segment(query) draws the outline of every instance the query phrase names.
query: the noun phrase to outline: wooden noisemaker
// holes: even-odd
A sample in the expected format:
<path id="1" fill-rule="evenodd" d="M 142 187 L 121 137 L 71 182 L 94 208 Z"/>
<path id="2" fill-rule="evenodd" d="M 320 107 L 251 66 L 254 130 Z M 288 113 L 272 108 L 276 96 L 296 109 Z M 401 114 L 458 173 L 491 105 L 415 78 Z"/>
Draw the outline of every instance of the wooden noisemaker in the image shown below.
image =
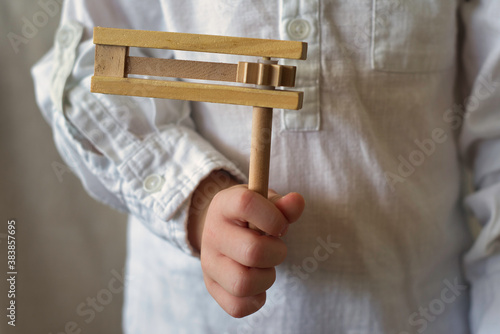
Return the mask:
<path id="1" fill-rule="evenodd" d="M 251 151 L 249 171 L 249 188 L 267 198 L 268 187 L 273 108 L 290 109 L 299 110 L 302 106 L 303 92 L 280 89 L 275 91 L 275 87 L 294 87 L 296 70 L 294 66 L 278 65 L 277 61 L 272 61 L 271 58 L 279 58 L 305 60 L 307 52 L 307 44 L 303 42 L 178 33 L 95 27 L 94 31 L 95 57 L 95 71 L 91 84 L 91 92 L 99 93 L 173 99 L 253 106 Z M 129 57 L 129 47 L 152 48 L 261 57 L 260 62 L 241 62 L 237 64 L 140 57 Z M 165 77 L 183 79 L 211 80 L 240 83 L 240 85 L 228 85 L 197 83 L 174 80 L 155 80 L 135 77 L 130 79 L 128 75 Z"/>

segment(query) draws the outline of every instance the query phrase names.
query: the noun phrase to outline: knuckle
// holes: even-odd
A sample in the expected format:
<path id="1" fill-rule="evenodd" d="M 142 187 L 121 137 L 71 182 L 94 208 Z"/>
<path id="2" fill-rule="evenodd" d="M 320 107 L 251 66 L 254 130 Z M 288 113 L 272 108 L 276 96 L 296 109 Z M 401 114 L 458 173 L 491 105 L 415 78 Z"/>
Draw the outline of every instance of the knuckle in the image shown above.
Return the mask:
<path id="1" fill-rule="evenodd" d="M 251 267 L 258 267 L 263 268 L 276 266 L 280 264 L 286 259 L 287 253 L 287 246 L 282 240 L 269 236 L 270 237 L 260 236 L 256 236 L 253 240 L 249 241 L 245 246 L 244 254 L 245 264 Z M 267 237 L 267 241 L 263 239 Z"/>
<path id="2" fill-rule="evenodd" d="M 207 290 L 212 297 L 217 300 L 217 295 L 215 292 L 214 286 L 216 283 L 210 279 L 205 275 L 204 276 L 204 280 L 205 286 Z"/>
<path id="3" fill-rule="evenodd" d="M 240 212 L 244 212 L 242 213 L 248 212 L 251 210 L 255 198 L 255 194 L 251 191 L 249 190 L 245 190 L 238 196 L 236 204 L 236 209 Z"/>
<path id="4" fill-rule="evenodd" d="M 223 190 L 221 190 L 214 195 L 211 200 L 211 204 L 218 203 L 225 200 L 224 199 L 225 191 Z"/>
<path id="5" fill-rule="evenodd" d="M 234 318 L 242 318 L 254 312 L 249 312 L 249 311 L 242 302 L 233 302 L 232 304 L 228 305 L 226 311 L 228 314 Z"/>
<path id="6" fill-rule="evenodd" d="M 216 230 L 217 228 L 217 221 L 214 221 L 211 217 L 206 219 L 205 224 L 203 228 L 202 240 L 206 240 L 205 242 L 209 240 L 216 240 L 218 234 Z M 203 247 L 203 243 L 202 241 L 202 245 Z"/>
<path id="7" fill-rule="evenodd" d="M 274 267 L 268 273 L 267 282 L 266 287 L 267 285 L 266 290 L 267 290 L 273 286 L 276 280 L 276 271 Z"/>
<path id="8" fill-rule="evenodd" d="M 269 218 L 270 222 L 272 222 L 272 232 L 271 234 L 275 236 L 279 236 L 283 229 L 288 226 L 288 222 L 281 212 L 277 209 L 275 209 L 272 213 Z"/>
<path id="9" fill-rule="evenodd" d="M 249 295 L 251 291 L 251 283 L 248 278 L 248 274 L 243 272 L 240 272 L 234 280 L 232 286 L 232 294 L 237 297 L 245 297 Z"/>
<path id="10" fill-rule="evenodd" d="M 235 318 L 242 318 L 256 312 L 264 305 L 266 300 L 266 296 L 265 295 L 261 296 L 258 296 L 250 298 L 238 299 L 227 305 L 225 305 L 225 309 L 228 314 Z"/>
<path id="11" fill-rule="evenodd" d="M 287 256 L 288 249 L 285 243 L 281 240 L 278 241 L 280 241 L 280 245 L 278 253 L 278 264 L 282 263 L 286 258 Z"/>
<path id="12" fill-rule="evenodd" d="M 262 262 L 263 258 L 262 246 L 261 245 L 257 240 L 252 240 L 246 245 L 245 254 L 245 258 L 249 266 L 256 266 L 260 264 Z"/>
<path id="13" fill-rule="evenodd" d="M 201 268 L 204 273 L 209 273 L 211 268 L 210 264 L 209 263 L 206 258 L 202 255 L 200 260 L 201 264 Z"/>
<path id="14" fill-rule="evenodd" d="M 275 236 L 276 237 L 280 237 L 281 235 L 281 233 L 286 226 L 287 223 L 282 221 L 278 215 L 277 214 L 272 217 L 271 218 L 273 223 L 272 228 L 271 235 Z"/>

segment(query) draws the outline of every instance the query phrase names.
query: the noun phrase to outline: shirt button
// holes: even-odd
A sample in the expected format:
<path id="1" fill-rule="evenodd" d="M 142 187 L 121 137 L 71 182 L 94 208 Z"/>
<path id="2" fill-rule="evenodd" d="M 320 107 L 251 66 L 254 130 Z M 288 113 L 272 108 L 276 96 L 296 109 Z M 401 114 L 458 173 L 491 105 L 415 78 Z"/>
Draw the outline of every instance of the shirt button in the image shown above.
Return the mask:
<path id="1" fill-rule="evenodd" d="M 113 121 L 109 120 L 110 119 L 105 119 L 107 120 L 104 120 L 102 124 L 103 124 L 103 126 L 106 130 L 111 132 L 114 128 L 114 126 Z"/>
<path id="2" fill-rule="evenodd" d="M 103 141 L 104 137 L 103 133 L 100 131 L 96 129 L 94 129 L 89 132 L 89 138 L 92 143 L 96 145 L 100 144 Z"/>
<path id="3" fill-rule="evenodd" d="M 57 34 L 57 39 L 60 44 L 64 47 L 68 47 L 71 42 L 72 37 L 72 33 L 68 27 L 63 27 Z"/>
<path id="4" fill-rule="evenodd" d="M 157 192 L 160 191 L 165 182 L 164 178 L 161 176 L 157 174 L 154 174 L 147 176 L 143 183 L 143 188 L 146 192 L 151 193 Z"/>
<path id="5" fill-rule="evenodd" d="M 311 27 L 310 23 L 306 20 L 305 19 L 295 18 L 288 23 L 287 27 L 287 31 L 290 37 L 295 40 L 303 40 L 309 37 L 311 31 Z"/>

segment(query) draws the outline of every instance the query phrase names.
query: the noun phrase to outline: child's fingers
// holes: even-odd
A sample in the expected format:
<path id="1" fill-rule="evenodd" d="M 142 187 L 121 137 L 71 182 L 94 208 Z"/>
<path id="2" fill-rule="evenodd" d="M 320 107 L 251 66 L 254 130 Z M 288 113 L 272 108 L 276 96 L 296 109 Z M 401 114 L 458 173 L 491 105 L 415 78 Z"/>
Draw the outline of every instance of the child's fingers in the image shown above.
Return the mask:
<path id="1" fill-rule="evenodd" d="M 215 281 L 209 277 L 205 276 L 204 279 L 208 291 L 220 306 L 231 316 L 237 318 L 241 318 L 251 314 L 257 311 L 265 304 L 266 298 L 266 294 L 265 292 L 255 296 L 247 297 L 235 297 L 226 291 Z"/>
<path id="2" fill-rule="evenodd" d="M 287 248 L 284 242 L 278 238 L 259 234 L 254 231 L 227 221 L 221 222 L 216 226 L 217 231 L 212 231 L 213 225 L 206 227 L 206 232 L 211 234 L 212 238 L 210 244 L 221 253 L 246 267 L 268 268 L 276 266 L 283 262 L 287 253 Z"/>
<path id="3" fill-rule="evenodd" d="M 221 213 L 225 219 L 237 222 L 247 222 L 255 226 L 262 231 L 274 236 L 279 236 L 283 234 L 287 227 L 288 221 L 280 211 L 276 209 L 275 205 L 262 196 L 254 192 L 242 187 L 234 187 L 216 195 L 212 203 L 215 207 L 214 209 Z"/>
<path id="4" fill-rule="evenodd" d="M 213 256 L 204 261 L 204 271 L 206 275 L 216 282 L 226 291 L 230 294 L 237 297 L 243 297 L 254 296 L 263 293 L 272 286 L 276 278 L 275 268 L 269 268 L 264 269 L 256 268 L 251 268 L 244 266 L 225 256 Z"/>
<path id="5" fill-rule="evenodd" d="M 275 193 L 270 191 L 269 194 L 269 199 L 281 212 L 285 216 L 289 223 L 292 223 L 298 220 L 302 214 L 305 206 L 305 202 L 303 197 L 297 193 L 290 193 L 284 196 L 283 197 Z"/>

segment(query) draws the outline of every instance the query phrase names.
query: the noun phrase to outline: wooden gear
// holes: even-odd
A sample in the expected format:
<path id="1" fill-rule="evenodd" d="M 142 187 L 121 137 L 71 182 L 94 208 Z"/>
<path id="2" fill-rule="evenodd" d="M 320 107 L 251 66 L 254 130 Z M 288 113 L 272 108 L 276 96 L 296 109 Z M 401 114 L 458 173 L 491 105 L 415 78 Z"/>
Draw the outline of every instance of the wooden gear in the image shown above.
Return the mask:
<path id="1" fill-rule="evenodd" d="M 267 197 L 268 188 L 272 119 L 272 108 L 292 109 L 297 110 L 302 107 L 303 92 L 284 90 L 275 90 L 274 87 L 294 87 L 296 67 L 279 65 L 270 58 L 306 59 L 307 44 L 302 42 L 177 33 L 95 27 L 94 31 L 95 57 L 95 72 L 92 78 L 91 92 L 98 93 L 174 99 L 253 106 L 251 149 L 249 172 L 249 188 Z M 260 63 L 242 62 L 235 64 L 138 57 L 128 56 L 130 47 L 165 49 L 264 57 Z M 233 82 L 244 84 L 240 86 L 233 86 L 175 81 L 128 78 L 128 74 Z M 243 86 L 246 84 L 257 85 L 256 87 Z"/>

